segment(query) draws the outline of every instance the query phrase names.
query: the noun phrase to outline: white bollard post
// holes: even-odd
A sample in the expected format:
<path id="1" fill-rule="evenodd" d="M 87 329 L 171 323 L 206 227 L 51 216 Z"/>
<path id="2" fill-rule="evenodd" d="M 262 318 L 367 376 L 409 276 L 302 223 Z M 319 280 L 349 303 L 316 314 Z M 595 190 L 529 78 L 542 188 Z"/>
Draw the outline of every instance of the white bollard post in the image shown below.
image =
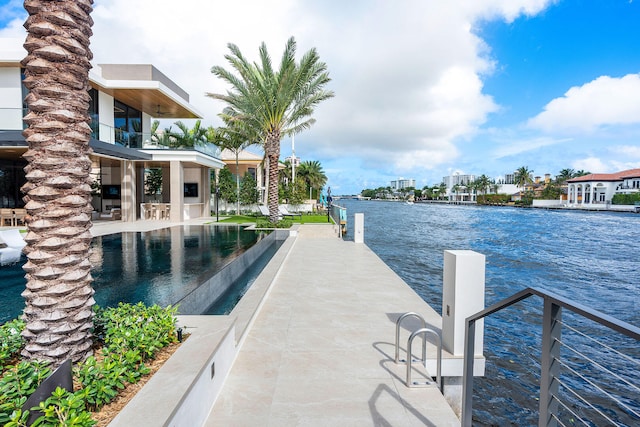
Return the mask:
<path id="1" fill-rule="evenodd" d="M 466 318 L 484 309 L 485 279 L 485 255 L 469 250 L 445 250 L 444 255 L 442 324 L 442 340 L 443 350 L 450 352 L 455 358 L 464 356 L 466 322 Z M 459 371 L 444 377 L 444 395 L 456 413 L 461 413 L 462 395 L 462 364 Z M 484 375 L 483 341 L 484 329 L 484 321 L 480 320 L 476 322 L 474 351 L 475 349 L 474 375 Z"/>
<path id="2" fill-rule="evenodd" d="M 364 213 L 354 213 L 354 243 L 364 243 Z"/>

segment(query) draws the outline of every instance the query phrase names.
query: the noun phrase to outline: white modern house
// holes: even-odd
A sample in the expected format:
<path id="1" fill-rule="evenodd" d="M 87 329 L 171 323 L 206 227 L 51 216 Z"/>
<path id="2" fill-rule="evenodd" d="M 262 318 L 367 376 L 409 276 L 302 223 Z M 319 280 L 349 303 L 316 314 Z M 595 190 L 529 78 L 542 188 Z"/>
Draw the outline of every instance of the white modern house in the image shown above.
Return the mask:
<path id="1" fill-rule="evenodd" d="M 95 194 L 93 204 L 97 217 L 116 208 L 121 219 L 128 222 L 150 217 L 146 202 L 162 203 L 162 218 L 177 222 L 196 217 L 211 216 L 210 171 L 224 167 L 218 148 L 207 143 L 188 148 L 174 148 L 154 142 L 151 133 L 152 119 L 172 120 L 201 118 L 200 114 L 189 102 L 189 95 L 151 64 L 103 64 L 94 66 L 90 73 L 90 109 L 92 136 L 90 142 L 93 152 L 91 156 Z M 22 208 L 24 204 L 19 188 L 25 183 L 24 169 L 26 162 L 21 155 L 28 149 L 22 133 L 24 126 L 22 119 L 27 111 L 23 101 L 28 91 L 22 83 L 24 75 L 20 62 L 26 55 L 20 39 L 0 39 L 0 208 Z M 145 179 L 151 169 L 162 170 L 162 187 L 151 201 L 146 195 Z"/>
<path id="2" fill-rule="evenodd" d="M 568 202 L 569 206 L 580 206 L 604 204 L 609 204 L 615 194 L 625 194 L 640 193 L 640 169 L 630 169 L 614 173 L 606 174 L 591 174 L 567 180 Z"/>

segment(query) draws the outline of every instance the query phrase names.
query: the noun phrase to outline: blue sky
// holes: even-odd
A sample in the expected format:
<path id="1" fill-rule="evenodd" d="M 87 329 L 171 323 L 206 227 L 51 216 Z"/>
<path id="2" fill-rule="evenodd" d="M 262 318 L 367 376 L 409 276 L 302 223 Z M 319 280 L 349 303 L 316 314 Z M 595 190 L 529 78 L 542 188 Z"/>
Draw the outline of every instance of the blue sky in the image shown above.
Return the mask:
<path id="1" fill-rule="evenodd" d="M 255 59 L 260 42 L 265 41 L 273 58 L 278 59 L 287 38 L 295 35 L 301 53 L 314 46 L 329 67 L 335 97 L 317 108 L 314 128 L 296 136 L 296 154 L 304 160 L 320 160 L 335 194 L 354 194 L 365 188 L 385 186 L 398 177 L 415 179 L 418 187 L 440 183 L 442 177 L 456 172 L 497 178 L 525 165 L 537 175 L 556 174 L 563 168 L 605 173 L 640 167 L 640 6 L 639 0 L 432 0 L 407 0 L 392 2 L 381 0 L 323 1 L 299 0 L 214 2 L 155 0 L 95 0 L 92 46 L 95 63 L 152 63 L 191 94 L 191 102 L 203 115 L 205 124 L 219 125 L 220 103 L 205 97 L 203 93 L 225 91 L 225 86 L 208 72 L 213 65 L 225 65 L 226 43 L 235 42 L 247 57 Z M 0 37 L 24 38 L 22 1 L 0 1 Z M 282 140 L 282 158 L 291 154 L 291 140 Z"/>

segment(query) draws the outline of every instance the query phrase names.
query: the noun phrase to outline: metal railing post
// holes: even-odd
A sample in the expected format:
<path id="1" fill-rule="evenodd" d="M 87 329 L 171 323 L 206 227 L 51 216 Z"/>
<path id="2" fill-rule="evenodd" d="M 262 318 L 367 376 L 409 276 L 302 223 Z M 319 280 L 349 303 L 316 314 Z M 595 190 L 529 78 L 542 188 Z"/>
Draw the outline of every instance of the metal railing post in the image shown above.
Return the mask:
<path id="1" fill-rule="evenodd" d="M 539 427 L 557 427 L 557 422 L 553 415 L 558 410 L 558 403 L 555 397 L 557 395 L 559 386 L 556 379 L 560 370 L 560 354 L 561 324 L 562 308 L 545 297 L 544 302 L 542 333 L 541 369 L 540 390 L 539 421 Z"/>
<path id="2" fill-rule="evenodd" d="M 467 318 L 466 322 L 464 360 L 463 365 L 463 390 L 461 416 L 461 427 L 472 427 L 472 413 L 473 391 L 473 379 L 475 331 L 475 320 Z"/>

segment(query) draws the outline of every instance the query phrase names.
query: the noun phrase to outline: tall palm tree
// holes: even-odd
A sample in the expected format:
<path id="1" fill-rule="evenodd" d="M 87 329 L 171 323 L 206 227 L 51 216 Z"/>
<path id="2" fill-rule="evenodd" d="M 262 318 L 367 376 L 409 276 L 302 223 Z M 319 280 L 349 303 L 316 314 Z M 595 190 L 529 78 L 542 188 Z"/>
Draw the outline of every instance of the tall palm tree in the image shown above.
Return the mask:
<path id="1" fill-rule="evenodd" d="M 229 71 L 220 66 L 214 66 L 211 72 L 231 85 L 231 89 L 225 94 L 207 93 L 210 97 L 224 101 L 228 106 L 228 114 L 240 120 L 260 134 L 268 164 L 268 194 L 269 220 L 274 223 L 278 221 L 278 165 L 280 154 L 280 142 L 283 137 L 296 134 L 310 127 L 316 121 L 311 117 L 315 108 L 322 101 L 333 97 L 333 92 L 322 89 L 330 80 L 325 62 L 321 62 L 315 49 L 310 50 L 304 54 L 299 64 L 295 61 L 296 43 L 293 37 L 288 40 L 280 62 L 279 70 L 274 70 L 265 43 L 260 44 L 259 53 L 260 59 L 258 63 L 250 63 L 242 54 L 237 46 L 233 44 L 227 45 L 231 53 L 225 56 L 233 70 Z"/>
<path id="2" fill-rule="evenodd" d="M 327 177 L 319 161 L 305 161 L 301 163 L 297 173 L 304 178 L 309 188 L 310 199 L 312 199 L 312 190 L 315 189 L 319 191 L 323 188 L 327 181 Z"/>
<path id="3" fill-rule="evenodd" d="M 487 195 L 486 194 L 491 184 L 491 179 L 483 173 L 475 182 L 477 190 L 483 195 Z"/>
<path id="4" fill-rule="evenodd" d="M 248 130 L 244 128 L 243 124 L 240 120 L 236 120 L 224 113 L 220 115 L 227 127 L 218 128 L 216 132 L 214 143 L 222 149 L 226 149 L 235 154 L 235 167 L 237 200 L 236 207 L 236 215 L 240 215 L 240 183 L 239 160 L 239 153 L 249 146 L 258 142 L 255 138 L 247 133 Z"/>
<path id="5" fill-rule="evenodd" d="M 518 187 L 522 187 L 523 193 L 526 185 L 533 182 L 532 176 L 533 170 L 529 170 L 527 166 L 522 166 L 516 170 L 514 177 L 514 182 Z"/>
<path id="6" fill-rule="evenodd" d="M 94 304 L 89 249 L 92 238 L 90 231 L 91 223 L 90 150 L 89 83 L 88 75 L 92 55 L 90 48 L 92 0 L 30 1 L 24 3 L 29 16 L 24 25 L 28 33 L 25 44 L 27 55 L 22 64 L 25 69 L 24 85 L 30 91 L 25 100 L 30 111 L 23 120 L 29 126 L 23 133 L 30 147 L 24 155 L 29 164 L 25 167 L 27 182 L 22 188 L 27 211 L 26 253 L 28 260 L 24 267 L 27 280 L 26 289 L 23 293 L 26 303 L 24 314 L 26 326 L 22 334 L 26 343 L 22 354 L 26 359 L 50 361 L 55 367 L 68 358 L 78 362 L 91 354 L 93 318 L 92 308 Z"/>

